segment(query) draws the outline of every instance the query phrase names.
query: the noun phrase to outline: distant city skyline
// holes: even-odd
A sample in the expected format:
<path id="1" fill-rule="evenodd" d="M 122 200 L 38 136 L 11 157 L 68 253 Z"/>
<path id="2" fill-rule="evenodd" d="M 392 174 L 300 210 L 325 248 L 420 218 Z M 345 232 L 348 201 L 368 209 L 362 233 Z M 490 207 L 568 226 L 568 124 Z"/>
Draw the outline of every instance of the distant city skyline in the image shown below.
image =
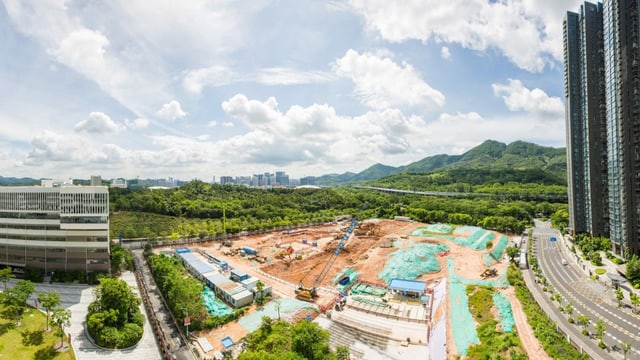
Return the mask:
<path id="1" fill-rule="evenodd" d="M 562 22 L 565 9 L 578 8 L 580 1 L 556 0 L 495 2 L 487 0 L 421 1 L 402 3 L 383 1 L 208 2 L 86 1 L 29 1 L 3 0 L 0 9 L 0 46 L 4 55 L 0 60 L 0 122 L 7 125 L 0 127 L 0 174 L 8 176 L 79 178 L 99 172 L 104 178 L 167 177 L 206 179 L 227 174 L 250 174 L 258 168 L 286 169 L 293 178 L 351 171 L 357 173 L 376 163 L 398 167 L 434 154 L 460 154 L 490 138 L 506 143 L 523 140 L 546 146 L 565 147 L 563 92 Z"/>

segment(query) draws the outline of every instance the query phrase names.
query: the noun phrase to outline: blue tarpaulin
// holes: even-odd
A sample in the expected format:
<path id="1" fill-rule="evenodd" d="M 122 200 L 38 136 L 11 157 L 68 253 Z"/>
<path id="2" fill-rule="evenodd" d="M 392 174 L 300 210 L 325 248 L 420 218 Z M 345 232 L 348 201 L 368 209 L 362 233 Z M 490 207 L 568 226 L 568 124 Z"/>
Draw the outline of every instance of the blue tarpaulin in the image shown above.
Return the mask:
<path id="1" fill-rule="evenodd" d="M 228 349 L 234 346 L 235 344 L 233 340 L 229 337 L 224 337 L 226 338 L 221 339 L 222 346 L 226 349 Z"/>

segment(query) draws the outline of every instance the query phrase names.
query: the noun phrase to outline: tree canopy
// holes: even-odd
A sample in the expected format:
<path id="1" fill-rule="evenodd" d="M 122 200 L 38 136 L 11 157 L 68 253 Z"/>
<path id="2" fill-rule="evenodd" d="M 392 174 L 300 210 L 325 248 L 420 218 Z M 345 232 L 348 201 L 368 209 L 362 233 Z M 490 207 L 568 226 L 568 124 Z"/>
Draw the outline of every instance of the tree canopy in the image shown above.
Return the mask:
<path id="1" fill-rule="evenodd" d="M 294 325 L 283 320 L 273 320 L 268 317 L 264 317 L 260 328 L 245 338 L 247 344 L 246 351 L 239 356 L 238 360 L 269 359 L 287 359 L 296 360 L 300 359 L 313 360 L 333 360 L 337 358 L 335 353 L 330 351 L 329 344 L 329 332 L 319 327 L 317 323 L 305 321 L 301 321 Z"/>
<path id="2" fill-rule="evenodd" d="M 124 348 L 134 345 L 141 339 L 143 332 L 142 326 L 145 319 L 139 309 L 141 301 L 124 280 L 110 278 L 104 278 L 100 280 L 100 284 L 94 291 L 96 300 L 90 304 L 87 316 L 87 325 L 89 332 L 98 345 L 109 348 Z"/>
<path id="3" fill-rule="evenodd" d="M 368 203 L 366 210 L 361 214 L 361 218 L 392 218 L 396 216 L 408 216 L 417 221 L 432 223 L 439 222 L 480 226 L 497 231 L 518 233 L 532 224 L 533 217 L 538 216 L 548 217 L 558 211 L 566 211 L 567 203 L 552 200 L 528 199 L 515 199 L 504 196 L 426 197 L 422 195 L 384 193 L 366 189 L 338 188 L 306 189 L 255 189 L 242 186 L 207 184 L 197 180 L 181 187 L 167 190 L 129 189 L 111 189 L 110 194 L 114 212 L 111 216 L 111 237 L 136 238 L 140 237 L 153 240 L 159 237 L 174 239 L 185 237 L 206 237 L 239 232 L 283 227 L 306 223 L 331 221 L 335 216 L 347 214 L 356 216 L 363 204 Z M 532 194 L 539 193 L 538 189 L 530 188 Z"/>

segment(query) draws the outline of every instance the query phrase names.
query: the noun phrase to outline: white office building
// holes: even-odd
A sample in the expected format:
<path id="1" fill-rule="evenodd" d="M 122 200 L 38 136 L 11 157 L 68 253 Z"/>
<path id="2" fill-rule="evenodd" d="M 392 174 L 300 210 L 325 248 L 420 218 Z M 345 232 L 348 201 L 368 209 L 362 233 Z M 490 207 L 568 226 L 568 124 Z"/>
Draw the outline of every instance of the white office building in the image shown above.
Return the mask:
<path id="1" fill-rule="evenodd" d="M 85 272 L 102 271 L 110 271 L 109 242 L 109 194 L 106 186 L 80 186 L 68 185 L 56 186 L 50 181 L 43 181 L 41 186 L 0 187 L 0 265 L 7 265 L 17 268 L 39 268 L 46 274 L 59 270 L 71 271 L 80 270 Z"/>

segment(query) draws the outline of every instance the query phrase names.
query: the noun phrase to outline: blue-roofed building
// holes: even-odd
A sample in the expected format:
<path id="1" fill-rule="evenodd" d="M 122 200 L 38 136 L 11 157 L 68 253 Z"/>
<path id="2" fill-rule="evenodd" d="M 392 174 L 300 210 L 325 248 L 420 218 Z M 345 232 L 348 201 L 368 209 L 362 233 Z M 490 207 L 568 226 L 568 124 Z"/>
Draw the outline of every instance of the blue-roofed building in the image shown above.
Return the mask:
<path id="1" fill-rule="evenodd" d="M 202 281 L 203 281 L 208 273 L 218 273 L 214 267 L 203 261 L 193 252 L 182 252 L 177 254 L 182 261 L 185 267 L 193 276 Z"/>
<path id="2" fill-rule="evenodd" d="M 402 294 L 403 297 L 420 298 L 425 294 L 426 290 L 426 283 L 423 281 L 410 280 L 400 279 L 392 279 L 389 285 L 389 289 L 394 292 Z"/>

